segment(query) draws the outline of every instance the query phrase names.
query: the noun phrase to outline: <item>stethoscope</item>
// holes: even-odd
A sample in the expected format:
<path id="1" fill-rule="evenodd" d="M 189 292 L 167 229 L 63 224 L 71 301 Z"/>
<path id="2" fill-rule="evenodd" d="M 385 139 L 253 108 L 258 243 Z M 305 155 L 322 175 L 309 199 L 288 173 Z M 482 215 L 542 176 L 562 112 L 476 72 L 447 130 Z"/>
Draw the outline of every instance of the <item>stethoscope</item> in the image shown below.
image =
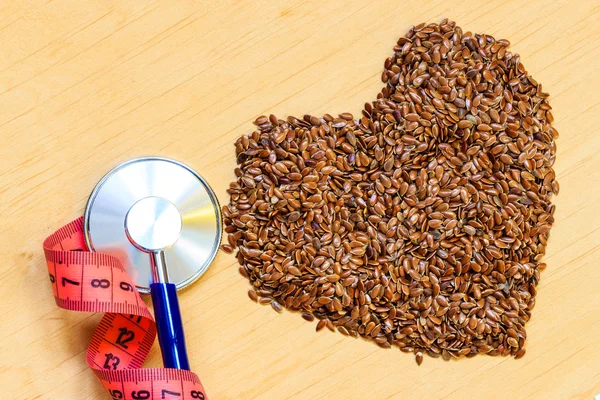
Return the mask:
<path id="1" fill-rule="evenodd" d="M 216 255 L 222 234 L 221 214 L 217 198 L 205 180 L 190 168 L 173 160 L 155 157 L 146 157 L 132 160 L 119 165 L 107 173 L 96 186 L 88 201 L 84 216 L 84 227 L 87 245 L 90 250 L 107 253 L 117 257 L 126 268 L 140 292 L 151 294 L 163 362 L 166 368 L 190 370 L 186 349 L 182 320 L 176 291 L 185 287 L 197 279 L 205 272 Z"/>

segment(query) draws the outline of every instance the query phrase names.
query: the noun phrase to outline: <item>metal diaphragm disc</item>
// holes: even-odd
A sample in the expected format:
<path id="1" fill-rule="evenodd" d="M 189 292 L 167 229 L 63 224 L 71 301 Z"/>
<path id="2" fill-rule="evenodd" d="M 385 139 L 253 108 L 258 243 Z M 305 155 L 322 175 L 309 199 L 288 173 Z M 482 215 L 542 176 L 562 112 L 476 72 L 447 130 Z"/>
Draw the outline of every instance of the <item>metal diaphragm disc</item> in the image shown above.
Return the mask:
<path id="1" fill-rule="evenodd" d="M 200 277 L 207 269 L 217 253 L 221 238 L 222 230 L 220 210 L 217 198 L 206 182 L 190 168 L 176 161 L 155 157 L 147 157 L 128 161 L 116 167 L 106 174 L 94 189 L 87 203 L 84 218 L 84 227 L 87 244 L 90 250 L 111 254 L 119 258 L 140 291 L 147 293 L 152 282 L 152 275 L 150 257 L 147 251 L 155 247 L 169 246 L 164 249 L 168 270 L 169 281 L 181 289 Z M 145 213 L 148 219 L 144 221 Z"/>

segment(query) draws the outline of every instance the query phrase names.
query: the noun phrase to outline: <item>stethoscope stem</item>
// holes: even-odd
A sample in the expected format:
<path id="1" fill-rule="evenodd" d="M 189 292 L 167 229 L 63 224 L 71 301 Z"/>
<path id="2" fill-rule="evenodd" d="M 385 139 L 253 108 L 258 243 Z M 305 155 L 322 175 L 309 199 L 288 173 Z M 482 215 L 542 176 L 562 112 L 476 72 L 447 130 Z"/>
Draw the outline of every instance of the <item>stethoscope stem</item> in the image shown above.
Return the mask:
<path id="1" fill-rule="evenodd" d="M 151 259 L 151 263 L 153 282 L 156 283 L 170 283 L 169 279 L 167 267 L 166 262 L 165 253 L 162 249 L 158 251 L 153 251 L 150 253 Z"/>

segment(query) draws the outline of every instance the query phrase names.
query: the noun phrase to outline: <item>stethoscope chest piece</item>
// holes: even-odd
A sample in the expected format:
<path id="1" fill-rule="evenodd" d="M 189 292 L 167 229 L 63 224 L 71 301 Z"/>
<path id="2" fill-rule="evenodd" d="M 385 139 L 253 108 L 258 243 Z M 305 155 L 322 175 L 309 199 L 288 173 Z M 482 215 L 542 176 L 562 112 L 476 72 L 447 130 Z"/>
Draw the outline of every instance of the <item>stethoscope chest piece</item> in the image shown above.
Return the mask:
<path id="1" fill-rule="evenodd" d="M 84 218 L 84 227 L 89 250 L 107 253 L 119 258 L 141 292 L 147 293 L 156 280 L 153 274 L 153 258 L 147 254 L 161 251 L 168 268 L 168 282 L 174 283 L 178 289 L 185 287 L 204 273 L 217 253 L 222 231 L 220 212 L 217 198 L 206 182 L 190 168 L 176 161 L 153 157 L 130 160 L 116 167 L 106 174 L 93 190 L 86 207 Z"/>

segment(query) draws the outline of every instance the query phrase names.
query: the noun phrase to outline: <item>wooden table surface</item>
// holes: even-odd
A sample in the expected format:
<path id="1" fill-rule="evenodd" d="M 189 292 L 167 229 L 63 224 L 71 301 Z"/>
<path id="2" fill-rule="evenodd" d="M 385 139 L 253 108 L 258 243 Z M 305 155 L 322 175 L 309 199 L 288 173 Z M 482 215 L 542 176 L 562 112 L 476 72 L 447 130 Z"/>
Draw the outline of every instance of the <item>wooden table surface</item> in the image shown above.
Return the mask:
<path id="1" fill-rule="evenodd" d="M 85 348 L 101 315 L 69 312 L 55 307 L 42 253 L 42 240 L 55 229 L 82 214 L 87 197 L 98 180 L 115 164 L 142 155 L 159 155 L 181 160 L 199 171 L 212 185 L 222 203 L 227 203 L 226 187 L 234 177 L 234 140 L 254 127 L 251 123 L 258 115 L 273 113 L 279 116 L 349 112 L 358 115 L 364 102 L 372 100 L 381 88 L 380 74 L 396 40 L 413 24 L 453 18 L 463 29 L 509 39 L 529 71 L 550 94 L 559 137 L 556 170 L 561 187 L 553 229 L 532 320 L 528 324 L 527 355 L 522 359 L 482 357 L 451 362 L 427 358 L 418 368 L 412 356 L 326 331 L 315 333 L 315 324 L 287 312 L 280 314 L 251 302 L 234 257 L 221 252 L 205 276 L 180 296 L 191 362 L 213 400 L 218 399 L 591 399 L 600 392 L 600 135 L 600 2 L 594 1 L 533 0 L 471 1 L 295 1 L 151 1 L 13 0 L 0 3 L 0 246 L 0 397 L 4 399 L 92 399 L 108 397 L 85 363 Z M 160 355 L 155 345 L 146 366 L 161 366 Z"/>

